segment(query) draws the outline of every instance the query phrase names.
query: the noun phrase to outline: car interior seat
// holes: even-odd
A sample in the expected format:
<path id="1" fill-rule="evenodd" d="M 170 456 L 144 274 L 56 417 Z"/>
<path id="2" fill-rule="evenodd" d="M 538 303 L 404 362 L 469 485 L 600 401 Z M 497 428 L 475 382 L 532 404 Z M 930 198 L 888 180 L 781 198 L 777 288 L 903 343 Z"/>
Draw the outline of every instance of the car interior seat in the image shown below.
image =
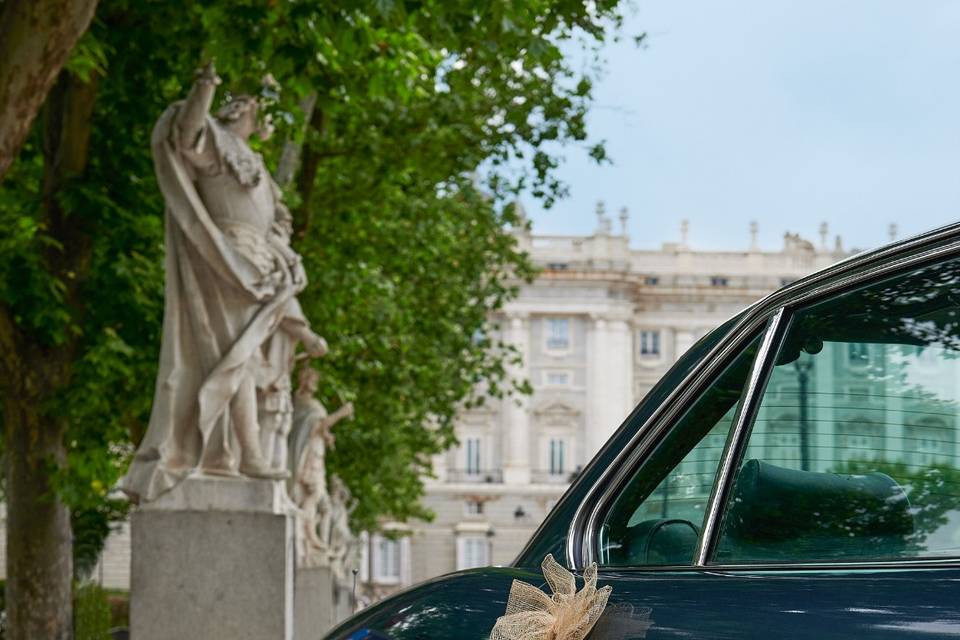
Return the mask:
<path id="1" fill-rule="evenodd" d="M 717 559 L 786 562 L 847 559 L 864 559 L 902 555 L 915 528 L 905 489 L 888 475 L 878 472 L 863 474 L 843 474 L 789 469 L 752 459 L 744 464 L 738 476 L 726 519 Z"/>

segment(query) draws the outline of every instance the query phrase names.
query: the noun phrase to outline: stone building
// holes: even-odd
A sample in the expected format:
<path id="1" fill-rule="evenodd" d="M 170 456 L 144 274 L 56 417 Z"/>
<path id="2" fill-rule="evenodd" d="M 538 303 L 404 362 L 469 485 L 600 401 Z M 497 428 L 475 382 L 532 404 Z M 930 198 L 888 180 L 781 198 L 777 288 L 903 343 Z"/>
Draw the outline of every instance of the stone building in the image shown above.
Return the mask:
<path id="1" fill-rule="evenodd" d="M 397 541 L 375 536 L 367 541 L 361 574 L 373 599 L 397 588 L 448 572 L 482 565 L 510 563 L 582 466 L 586 464 L 638 402 L 684 351 L 704 334 L 765 294 L 848 255 L 838 237 L 828 246 L 828 229 L 823 223 L 818 244 L 787 233 L 781 250 L 765 251 L 758 246 L 756 224 L 750 225 L 748 249 L 736 251 L 701 251 L 688 245 L 688 222 L 682 222 L 679 241 L 664 244 L 659 250 L 631 250 L 626 232 L 627 212 L 621 210 L 619 233 L 600 204 L 597 209 L 597 230 L 590 236 L 519 235 L 519 242 L 543 270 L 536 282 L 526 287 L 490 325 L 523 354 L 523 365 L 511 373 L 529 380 L 535 392 L 529 397 L 488 402 L 483 408 L 464 412 L 458 426 L 459 447 L 434 459 L 436 478 L 428 482 L 425 504 L 437 514 L 434 522 L 397 525 L 410 535 Z"/>

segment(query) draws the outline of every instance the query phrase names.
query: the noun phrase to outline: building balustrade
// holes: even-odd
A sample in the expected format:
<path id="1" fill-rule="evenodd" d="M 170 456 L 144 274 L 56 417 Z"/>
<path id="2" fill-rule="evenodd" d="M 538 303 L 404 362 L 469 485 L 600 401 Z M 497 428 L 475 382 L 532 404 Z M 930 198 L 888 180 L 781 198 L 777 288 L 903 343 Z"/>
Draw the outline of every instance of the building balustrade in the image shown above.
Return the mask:
<path id="1" fill-rule="evenodd" d="M 531 473 L 531 481 L 536 484 L 570 484 L 576 477 L 578 472 L 571 470 L 557 472 L 549 470 L 533 470 Z"/>
<path id="2" fill-rule="evenodd" d="M 448 482 L 459 483 L 487 483 L 498 484 L 503 482 L 503 472 L 499 469 L 482 470 L 464 469 L 448 469 L 446 472 Z"/>

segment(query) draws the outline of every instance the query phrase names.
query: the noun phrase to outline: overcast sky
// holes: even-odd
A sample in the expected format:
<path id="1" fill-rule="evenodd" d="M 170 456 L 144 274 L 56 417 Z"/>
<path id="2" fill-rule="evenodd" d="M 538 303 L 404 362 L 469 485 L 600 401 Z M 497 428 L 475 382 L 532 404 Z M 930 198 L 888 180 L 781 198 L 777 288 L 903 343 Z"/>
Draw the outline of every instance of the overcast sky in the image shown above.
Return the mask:
<path id="1" fill-rule="evenodd" d="M 602 198 L 613 217 L 622 205 L 630 208 L 629 234 L 635 247 L 655 247 L 678 238 L 681 218 L 690 220 L 690 245 L 699 248 L 741 249 L 747 247 L 749 221 L 757 220 L 763 248 L 778 249 L 787 230 L 815 240 L 821 220 L 842 236 L 846 247 L 870 248 L 886 241 L 888 224 L 895 221 L 902 237 L 960 219 L 960 1 L 812 0 L 759 0 L 728 2 L 676 0 L 637 0 L 637 11 L 626 24 L 625 35 L 648 32 L 646 48 L 638 48 L 628 39 L 607 49 L 608 69 L 598 89 L 590 124 L 594 137 L 605 139 L 614 164 L 598 167 L 572 148 L 560 173 L 571 187 L 571 195 L 547 212 L 529 200 L 525 202 L 537 233 L 588 234 L 595 228 L 594 202 Z"/>

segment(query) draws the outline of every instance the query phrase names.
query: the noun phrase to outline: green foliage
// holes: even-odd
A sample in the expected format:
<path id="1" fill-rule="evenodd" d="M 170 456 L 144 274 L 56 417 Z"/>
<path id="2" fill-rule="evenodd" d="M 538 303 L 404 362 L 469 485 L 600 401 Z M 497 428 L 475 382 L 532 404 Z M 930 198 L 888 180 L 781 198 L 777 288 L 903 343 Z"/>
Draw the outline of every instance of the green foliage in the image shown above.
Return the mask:
<path id="1" fill-rule="evenodd" d="M 130 506 L 128 501 L 109 497 L 94 505 L 80 507 L 75 505 L 71 513 L 71 524 L 73 532 L 73 567 L 75 580 L 86 580 L 90 578 L 104 548 L 106 539 L 112 529 L 111 524 L 125 519 Z"/>
<path id="2" fill-rule="evenodd" d="M 51 267 L 69 239 L 43 217 L 43 160 L 40 123 L 0 191 L 0 304 L 31 343 L 71 352 L 70 379 L 50 394 L 44 410 L 53 419 L 68 420 L 68 462 L 57 470 L 57 487 L 78 514 L 74 525 L 103 533 L 105 520 L 117 515 L 106 502 L 148 420 L 162 320 L 162 201 L 153 176 L 148 140 L 153 123 L 167 104 L 186 95 L 195 67 L 214 56 L 227 92 L 257 92 L 262 75 L 270 72 L 283 87 L 271 111 L 280 129 L 260 150 L 274 167 L 286 142 L 303 146 L 303 170 L 287 191 L 311 285 L 301 298 L 305 310 L 332 350 L 317 366 L 323 374 L 322 399 L 331 409 L 349 399 L 357 405 L 356 421 L 339 425 L 330 466 L 361 500 L 353 524 L 372 528 L 380 518 L 428 517 L 417 504 L 430 456 L 453 444 L 452 418 L 460 408 L 478 402 L 477 387 L 497 394 L 528 391 L 525 381 L 508 380 L 507 365 L 517 355 L 500 343 L 488 320 L 535 272 L 510 230 L 527 224 L 510 203 L 523 190 L 550 205 L 566 191 L 555 175 L 563 144 L 576 144 L 598 161 L 607 159 L 602 145 L 588 139 L 585 122 L 597 65 L 576 72 L 560 50 L 577 41 L 593 53 L 621 24 L 617 1 L 548 0 L 471 2 L 467 0 L 304 2 L 253 0 L 172 3 L 160 0 L 101 0 L 92 29 L 78 47 L 68 69 L 83 81 L 99 78 L 88 164 L 83 178 L 62 185 L 54 196 L 92 247 L 88 261 L 67 272 Z M 316 110 L 305 114 L 299 105 L 315 93 Z M 80 292 L 75 301 L 67 293 L 76 281 Z"/>
<path id="3" fill-rule="evenodd" d="M 100 586 L 94 583 L 85 583 L 75 587 L 74 602 L 74 640 L 110 640 L 109 632 L 111 625 L 111 610 L 106 591 Z"/>
<path id="4" fill-rule="evenodd" d="M 925 555 L 927 538 L 948 524 L 948 515 L 960 509 L 960 470 L 948 464 L 933 464 L 925 466 L 911 466 L 901 461 L 891 461 L 875 460 L 871 461 L 855 460 L 840 464 L 834 472 L 845 474 L 863 474 L 877 472 L 888 475 L 904 488 L 910 504 L 911 515 L 913 522 L 913 532 L 907 536 L 908 549 L 917 555 Z"/>

